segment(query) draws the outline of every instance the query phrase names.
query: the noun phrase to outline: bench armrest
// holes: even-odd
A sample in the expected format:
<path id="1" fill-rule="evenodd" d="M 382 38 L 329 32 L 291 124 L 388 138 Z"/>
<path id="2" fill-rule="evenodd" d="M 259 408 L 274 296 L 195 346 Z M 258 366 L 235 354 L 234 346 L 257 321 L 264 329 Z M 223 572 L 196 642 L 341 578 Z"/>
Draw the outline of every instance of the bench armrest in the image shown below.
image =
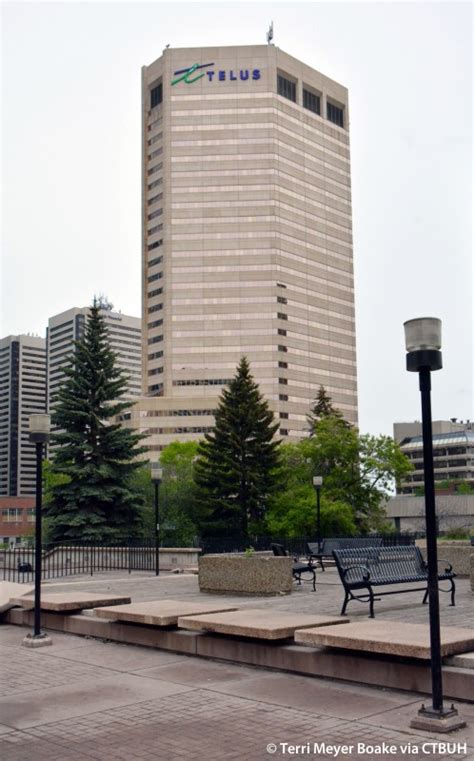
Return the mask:
<path id="1" fill-rule="evenodd" d="M 444 560 L 438 558 L 437 560 L 438 564 L 443 563 L 447 564 L 445 568 L 445 573 L 452 573 L 453 569 L 453 568 L 452 564 L 448 561 Z M 427 571 L 428 569 L 428 563 L 423 558 L 423 569 Z"/>
<path id="2" fill-rule="evenodd" d="M 367 566 L 366 566 L 362 564 L 355 564 L 346 568 L 342 569 L 342 575 L 344 579 L 346 575 L 349 571 L 350 571 L 356 568 L 360 568 L 365 570 L 365 573 L 362 580 L 367 581 L 370 579 L 370 572 Z"/>

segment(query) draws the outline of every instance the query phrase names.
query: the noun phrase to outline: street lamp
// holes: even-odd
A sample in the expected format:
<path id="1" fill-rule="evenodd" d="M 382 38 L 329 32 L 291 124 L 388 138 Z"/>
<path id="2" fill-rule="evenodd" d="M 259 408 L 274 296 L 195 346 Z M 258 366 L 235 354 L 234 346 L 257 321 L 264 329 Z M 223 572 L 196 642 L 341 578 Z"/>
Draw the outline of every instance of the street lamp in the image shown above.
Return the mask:
<path id="1" fill-rule="evenodd" d="M 159 462 L 153 462 L 151 465 L 151 478 L 155 487 L 155 574 L 159 576 L 159 533 L 160 529 L 159 522 L 159 487 L 162 480 L 163 472 Z"/>
<path id="2" fill-rule="evenodd" d="M 34 605 L 34 632 L 25 637 L 22 644 L 28 647 L 38 647 L 52 644 L 51 637 L 41 632 L 41 584 L 42 562 L 42 474 L 43 446 L 49 441 L 51 425 L 51 415 L 42 413 L 29 415 L 29 440 L 34 443 L 36 448 L 36 499 L 35 522 L 35 572 Z"/>
<path id="3" fill-rule="evenodd" d="M 318 552 L 322 551 L 321 550 L 321 527 L 320 504 L 320 493 L 323 480 L 322 476 L 313 476 L 313 485 L 316 491 L 317 499 L 317 532 L 318 548 Z"/>
<path id="4" fill-rule="evenodd" d="M 454 706 L 447 710 L 443 706 L 442 670 L 437 557 L 437 532 L 435 503 L 431 404 L 431 371 L 442 369 L 441 338 L 441 320 L 429 317 L 410 320 L 404 323 L 406 350 L 406 365 L 408 372 L 419 372 L 419 386 L 421 394 L 423 450 L 425 496 L 425 511 L 428 575 L 432 692 L 432 708 L 427 708 L 423 705 L 415 719 L 411 723 L 411 727 L 438 732 L 446 732 L 465 726 Z"/>

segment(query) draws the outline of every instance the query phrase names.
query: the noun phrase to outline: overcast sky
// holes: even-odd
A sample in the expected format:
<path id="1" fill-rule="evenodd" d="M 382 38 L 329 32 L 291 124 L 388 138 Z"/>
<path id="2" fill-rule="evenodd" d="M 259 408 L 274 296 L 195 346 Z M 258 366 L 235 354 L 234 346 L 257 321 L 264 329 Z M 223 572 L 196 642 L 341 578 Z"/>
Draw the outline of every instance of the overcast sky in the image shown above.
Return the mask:
<path id="1" fill-rule="evenodd" d="M 350 102 L 360 429 L 364 432 L 391 433 L 393 421 L 420 419 L 418 379 L 405 371 L 403 321 L 425 315 L 442 318 L 444 369 L 433 376 L 433 418 L 473 418 L 472 204 L 472 5 L 468 2 L 333 2 L 277 3 L 4 2 L 2 6 L 3 53 L 2 148 L 2 296 L 0 336 L 30 332 L 44 335 L 48 317 L 68 308 L 89 304 L 94 293 L 104 293 L 122 312 L 140 316 L 140 68 L 158 58 L 167 43 L 174 47 L 264 44 L 269 21 L 274 18 L 275 45 L 349 88 Z"/>

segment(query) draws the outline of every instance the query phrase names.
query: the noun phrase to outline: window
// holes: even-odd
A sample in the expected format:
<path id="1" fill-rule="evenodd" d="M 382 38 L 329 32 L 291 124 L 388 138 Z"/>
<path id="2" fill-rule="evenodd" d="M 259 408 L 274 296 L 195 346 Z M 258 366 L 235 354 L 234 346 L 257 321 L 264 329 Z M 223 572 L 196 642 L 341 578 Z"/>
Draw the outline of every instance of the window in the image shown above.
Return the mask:
<path id="1" fill-rule="evenodd" d="M 279 400 L 287 402 L 288 400 L 288 395 L 283 394 L 279 394 Z"/>
<path id="2" fill-rule="evenodd" d="M 284 313 L 277 313 L 277 318 L 283 320 L 288 320 L 288 315 Z"/>
<path id="3" fill-rule="evenodd" d="M 279 415 L 280 419 L 288 419 L 289 417 L 289 413 L 287 412 L 280 412 Z"/>
<path id="4" fill-rule="evenodd" d="M 149 245 L 147 250 L 150 251 L 155 249 L 159 247 L 163 244 L 163 240 L 161 239 Z"/>
<path id="5" fill-rule="evenodd" d="M 164 209 L 160 208 L 149 214 L 148 215 L 148 220 L 152 220 L 157 217 L 162 215 L 163 214 L 163 210 Z"/>
<path id="6" fill-rule="evenodd" d="M 185 380 L 177 380 L 173 381 L 173 386 L 187 386 L 192 385 L 197 386 L 220 385 L 226 385 L 230 383 L 232 379 L 187 379 Z"/>
<path id="7" fill-rule="evenodd" d="M 148 277 L 147 280 L 150 283 L 162 278 L 163 276 L 163 272 L 161 271 L 157 273 Z"/>
<path id="8" fill-rule="evenodd" d="M 147 185 L 149 191 L 157 187 L 162 184 L 163 180 L 164 179 L 160 178 L 155 181 Z"/>
<path id="9" fill-rule="evenodd" d="M 314 93 L 307 90 L 308 89 L 303 89 L 303 106 L 307 109 L 319 115 L 320 115 L 320 96 Z"/>
<path id="10" fill-rule="evenodd" d="M 163 287 L 161 287 L 148 292 L 148 297 L 151 298 L 155 296 L 160 295 L 163 293 Z"/>
<path id="11" fill-rule="evenodd" d="M 279 327 L 278 331 L 278 335 L 285 336 L 287 335 L 287 331 L 284 329 L 280 329 Z"/>
<path id="12" fill-rule="evenodd" d="M 162 154 L 164 148 L 160 147 L 159 148 L 155 150 L 148 154 L 148 159 L 151 160 Z"/>
<path id="13" fill-rule="evenodd" d="M 163 305 L 164 304 L 160 303 L 159 304 L 152 306 L 148 308 L 148 313 L 153 313 L 159 311 L 163 309 Z"/>
<path id="14" fill-rule="evenodd" d="M 161 131 L 160 133 L 159 133 L 148 140 L 148 146 L 150 146 L 155 143 L 162 138 L 163 134 Z"/>
<path id="15" fill-rule="evenodd" d="M 163 193 L 160 193 L 150 198 L 147 203 L 149 204 L 147 205 L 151 205 L 156 202 L 162 199 L 163 195 Z"/>
<path id="16" fill-rule="evenodd" d="M 288 434 L 288 429 L 280 428 L 280 435 L 287 436 Z"/>
<path id="17" fill-rule="evenodd" d="M 155 368 L 149 371 L 149 376 L 151 376 L 164 373 L 163 372 L 163 367 L 157 367 L 159 368 Z"/>
<path id="18" fill-rule="evenodd" d="M 281 75 L 277 75 L 277 90 L 278 94 L 296 103 L 296 82 L 290 80 L 286 78 Z"/>
<path id="19" fill-rule="evenodd" d="M 160 342 L 164 341 L 163 340 L 163 335 L 159 335 L 153 337 L 148 340 L 148 344 L 152 344 Z"/>
<path id="20" fill-rule="evenodd" d="M 288 367 L 288 363 L 283 361 L 279 361 L 278 363 L 278 367 L 285 369 L 289 368 Z"/>
<path id="21" fill-rule="evenodd" d="M 161 326 L 163 323 L 163 319 L 161 319 L 148 323 L 148 328 L 151 329 Z"/>
<path id="22" fill-rule="evenodd" d="M 161 170 L 163 165 L 163 164 L 161 161 L 160 163 L 154 166 L 150 169 L 148 171 L 148 175 L 151 175 Z"/>
<path id="23" fill-rule="evenodd" d="M 278 351 L 286 353 L 287 351 L 288 353 L 288 348 L 286 346 L 282 345 L 278 345 Z"/>
<path id="24" fill-rule="evenodd" d="M 150 236 L 157 233 L 161 231 L 163 227 L 163 225 L 161 222 L 160 224 L 151 228 L 147 231 L 148 235 Z"/>
<path id="25" fill-rule="evenodd" d="M 164 257 L 160 256 L 158 257 L 153 259 L 148 262 L 148 267 L 152 267 L 162 262 L 163 258 Z"/>
<path id="26" fill-rule="evenodd" d="M 148 355 L 148 359 L 151 360 L 157 359 L 163 357 L 164 353 L 163 350 L 149 354 Z"/>
<path id="27" fill-rule="evenodd" d="M 278 303 L 287 304 L 288 302 L 287 298 L 279 296 L 278 295 L 277 300 Z"/>
<path id="28" fill-rule="evenodd" d="M 163 383 L 158 383 L 160 384 L 156 384 L 149 386 L 148 387 L 148 391 L 154 396 L 162 396 L 163 394 Z"/>
<path id="29" fill-rule="evenodd" d="M 327 119 L 332 122 L 341 127 L 345 126 L 344 125 L 343 120 L 343 109 L 333 104 L 328 101 L 327 104 Z"/>
<path id="30" fill-rule="evenodd" d="M 150 107 L 153 108 L 157 106 L 162 102 L 163 98 L 163 88 L 162 83 L 160 83 L 150 90 Z"/>
<path id="31" fill-rule="evenodd" d="M 278 381 L 280 385 L 288 385 L 288 379 L 284 378 L 279 378 Z"/>

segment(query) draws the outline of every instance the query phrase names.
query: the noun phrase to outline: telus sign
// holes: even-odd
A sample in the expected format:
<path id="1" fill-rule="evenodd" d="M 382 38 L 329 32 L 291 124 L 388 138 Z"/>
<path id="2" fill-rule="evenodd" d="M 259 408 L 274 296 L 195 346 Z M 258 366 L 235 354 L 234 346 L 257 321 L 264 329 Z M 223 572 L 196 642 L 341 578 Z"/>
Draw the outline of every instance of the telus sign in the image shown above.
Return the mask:
<path id="1" fill-rule="evenodd" d="M 196 63 L 191 66 L 174 72 L 175 79 L 171 81 L 171 86 L 183 82 L 190 85 L 206 76 L 210 82 L 217 81 L 234 81 L 259 80 L 261 76 L 260 69 L 220 70 L 210 69 L 216 64 L 212 63 L 200 64 Z M 198 71 L 204 69 L 206 71 Z"/>

